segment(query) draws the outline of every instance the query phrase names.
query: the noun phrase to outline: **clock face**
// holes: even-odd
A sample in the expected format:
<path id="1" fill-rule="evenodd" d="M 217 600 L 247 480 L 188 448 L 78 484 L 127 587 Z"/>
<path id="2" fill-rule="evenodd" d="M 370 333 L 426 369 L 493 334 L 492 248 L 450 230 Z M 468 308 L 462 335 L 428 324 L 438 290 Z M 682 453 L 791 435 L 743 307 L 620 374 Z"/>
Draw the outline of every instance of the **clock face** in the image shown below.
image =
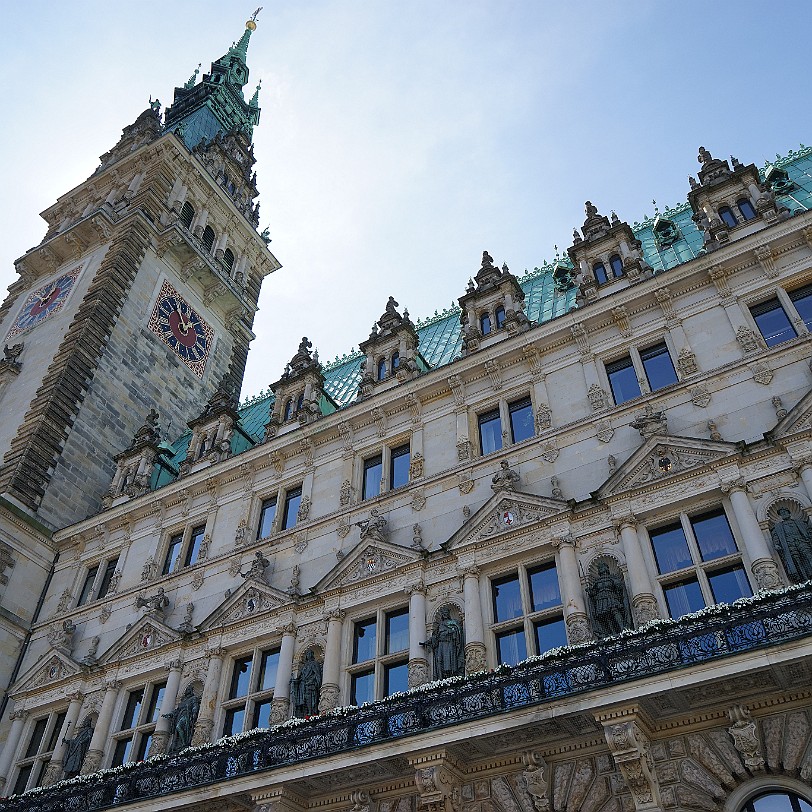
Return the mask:
<path id="1" fill-rule="evenodd" d="M 202 377 L 209 354 L 213 337 L 213 330 L 183 298 L 168 281 L 164 281 L 148 325 L 161 339 L 196 374 Z"/>
<path id="2" fill-rule="evenodd" d="M 78 276 L 81 270 L 81 265 L 53 279 L 28 295 L 5 340 L 11 339 L 31 329 L 59 311 L 66 302 Z"/>

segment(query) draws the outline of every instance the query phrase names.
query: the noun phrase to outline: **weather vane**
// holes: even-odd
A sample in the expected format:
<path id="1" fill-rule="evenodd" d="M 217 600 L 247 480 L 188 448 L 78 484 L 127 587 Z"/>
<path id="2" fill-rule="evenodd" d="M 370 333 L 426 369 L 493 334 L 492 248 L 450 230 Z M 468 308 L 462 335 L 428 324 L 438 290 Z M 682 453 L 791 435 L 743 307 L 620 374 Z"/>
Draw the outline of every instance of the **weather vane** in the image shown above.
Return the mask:
<path id="1" fill-rule="evenodd" d="M 256 21 L 257 15 L 262 11 L 263 7 L 258 7 L 252 15 L 250 19 L 253 21 Z"/>

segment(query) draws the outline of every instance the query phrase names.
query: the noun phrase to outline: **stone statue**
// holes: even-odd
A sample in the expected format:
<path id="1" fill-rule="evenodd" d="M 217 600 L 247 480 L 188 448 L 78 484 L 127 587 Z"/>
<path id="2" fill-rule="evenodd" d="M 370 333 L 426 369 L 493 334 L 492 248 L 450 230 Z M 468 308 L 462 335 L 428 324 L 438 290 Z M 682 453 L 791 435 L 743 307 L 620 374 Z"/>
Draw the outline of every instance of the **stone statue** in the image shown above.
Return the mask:
<path id="1" fill-rule="evenodd" d="M 318 713 L 319 697 L 322 684 L 323 671 L 322 664 L 317 661 L 313 650 L 309 649 L 305 654 L 305 658 L 297 677 L 291 678 L 291 697 L 294 709 L 294 716 L 301 718 L 313 715 Z"/>
<path id="2" fill-rule="evenodd" d="M 386 306 L 385 311 L 387 314 L 394 315 L 398 315 L 396 309 L 398 306 L 398 302 L 391 296 L 389 296 Z"/>
<path id="3" fill-rule="evenodd" d="M 789 510 L 785 507 L 780 507 L 778 511 L 779 520 L 774 523 L 771 532 L 772 541 L 782 560 L 788 576 L 792 582 L 797 583 L 812 579 L 812 531 L 806 519 L 793 519 Z"/>
<path id="4" fill-rule="evenodd" d="M 156 593 L 152 596 L 146 597 L 138 596 L 136 600 L 136 608 L 146 607 L 147 611 L 146 614 L 158 617 L 159 619 L 163 620 L 170 600 L 165 596 L 165 591 L 163 587 L 159 587 Z"/>
<path id="5" fill-rule="evenodd" d="M 592 611 L 592 623 L 594 631 L 600 636 L 607 636 L 618 633 L 627 628 L 632 628 L 632 624 L 623 577 L 619 574 L 612 574 L 606 561 L 600 561 L 597 566 L 597 576 L 587 590 Z"/>
<path id="6" fill-rule="evenodd" d="M 68 779 L 79 775 L 94 732 L 91 716 L 87 715 L 82 724 L 76 731 L 74 738 L 70 739 L 62 739 L 66 746 L 65 756 L 63 765 L 64 777 Z"/>
<path id="7" fill-rule="evenodd" d="M 495 491 L 508 490 L 512 491 L 519 482 L 520 478 L 519 474 L 511 469 L 507 460 L 502 460 L 500 464 L 500 469 L 492 478 L 492 483 L 491 488 Z"/>
<path id="8" fill-rule="evenodd" d="M 432 649 L 433 655 L 433 679 L 438 680 L 453 676 L 458 676 L 464 673 L 465 658 L 461 627 L 457 621 L 452 618 L 448 606 L 440 609 L 437 625 L 428 641 L 421 642 L 421 646 Z"/>
<path id="9" fill-rule="evenodd" d="M 240 573 L 241 577 L 246 580 L 254 580 L 266 583 L 265 569 L 269 566 L 270 562 L 267 558 L 266 559 L 260 550 L 255 553 L 255 558 L 251 563 L 247 573 Z"/>
<path id="10" fill-rule="evenodd" d="M 370 515 L 369 519 L 358 522 L 354 525 L 360 528 L 360 539 L 385 542 L 388 533 L 387 528 L 388 523 L 386 519 L 380 515 L 378 509 L 375 508 L 370 511 Z"/>
<path id="11" fill-rule="evenodd" d="M 66 619 L 49 633 L 48 638 L 49 642 L 53 648 L 64 652 L 70 655 L 72 647 L 73 636 L 77 627 L 70 619 Z"/>
<path id="12" fill-rule="evenodd" d="M 168 751 L 170 755 L 178 752 L 190 746 L 200 706 L 200 700 L 196 695 L 191 683 L 186 689 L 182 698 L 175 710 L 162 716 L 171 720 L 173 733 L 172 741 Z"/>

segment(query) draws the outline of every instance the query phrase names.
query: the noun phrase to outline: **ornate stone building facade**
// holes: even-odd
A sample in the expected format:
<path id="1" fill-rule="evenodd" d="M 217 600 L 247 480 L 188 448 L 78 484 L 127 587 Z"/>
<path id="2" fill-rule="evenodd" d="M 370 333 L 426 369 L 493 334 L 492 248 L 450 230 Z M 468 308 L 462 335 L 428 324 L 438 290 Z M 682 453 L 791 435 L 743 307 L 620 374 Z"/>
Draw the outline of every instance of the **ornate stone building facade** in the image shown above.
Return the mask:
<path id="1" fill-rule="evenodd" d="M 25 415 L 18 426 L 3 425 L 2 606 L 17 617 L 5 641 L 9 700 L 0 721 L 0 775 L 9 810 L 188 809 L 389 812 L 624 812 L 635 810 L 809 810 L 812 799 L 812 369 L 812 150 L 804 149 L 763 168 L 718 160 L 702 147 L 687 202 L 633 226 L 591 205 L 566 257 L 519 278 L 485 252 L 456 308 L 415 323 L 392 297 L 358 352 L 325 366 L 308 339 L 291 339 L 292 360 L 267 395 L 236 405 L 260 280 L 279 266 L 257 232 L 250 134 L 260 115 L 257 100 L 245 103 L 247 33 L 198 82 L 192 77 L 163 117 L 149 109 L 128 129 L 94 176 L 47 211 L 47 238 L 20 262 L 21 277 L 0 312 L 7 348 L 0 376 L 4 412 Z M 109 415 L 83 468 L 77 461 L 102 409 Z M 57 354 L 39 357 L 48 329 Z M 178 399 L 167 371 L 188 384 Z"/>

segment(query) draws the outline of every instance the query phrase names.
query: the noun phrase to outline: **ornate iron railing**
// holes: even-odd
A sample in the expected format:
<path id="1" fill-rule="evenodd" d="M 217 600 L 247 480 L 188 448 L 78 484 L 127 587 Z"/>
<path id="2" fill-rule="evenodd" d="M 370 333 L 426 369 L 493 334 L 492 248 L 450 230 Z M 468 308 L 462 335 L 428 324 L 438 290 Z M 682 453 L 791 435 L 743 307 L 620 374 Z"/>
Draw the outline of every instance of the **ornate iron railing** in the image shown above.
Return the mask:
<path id="1" fill-rule="evenodd" d="M 168 759 L 147 762 L 83 778 L 0 802 L 2 812 L 90 812 L 225 781 L 231 778 L 330 755 L 521 708 L 627 681 L 644 678 L 793 640 L 812 634 L 812 583 L 801 589 L 763 597 L 743 607 L 726 607 L 711 616 L 686 618 L 629 635 L 612 638 L 556 656 L 517 666 L 506 673 L 491 673 L 453 685 L 441 685 L 404 696 L 391 698 L 337 716 L 317 717 L 297 727 L 264 731 Z"/>

